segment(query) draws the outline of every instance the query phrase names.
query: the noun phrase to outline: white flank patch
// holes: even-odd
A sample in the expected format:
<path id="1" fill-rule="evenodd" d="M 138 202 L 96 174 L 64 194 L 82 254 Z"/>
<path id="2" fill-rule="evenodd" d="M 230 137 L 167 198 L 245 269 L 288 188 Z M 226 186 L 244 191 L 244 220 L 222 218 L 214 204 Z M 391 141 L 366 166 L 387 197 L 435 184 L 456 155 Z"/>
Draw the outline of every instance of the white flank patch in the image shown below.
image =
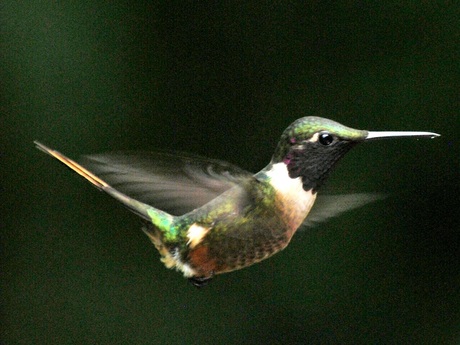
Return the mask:
<path id="1" fill-rule="evenodd" d="M 190 226 L 190 227 L 187 232 L 187 238 L 189 239 L 187 243 L 190 247 L 191 248 L 193 248 L 200 243 L 210 229 L 211 228 L 207 228 L 200 226 L 195 223 Z"/>
<path id="2" fill-rule="evenodd" d="M 184 277 L 188 277 L 186 278 L 192 277 L 196 275 L 196 271 L 193 269 L 187 264 L 181 261 L 179 250 L 176 248 L 171 257 L 174 261 L 176 270 L 182 271 L 184 275 Z"/>
<path id="3" fill-rule="evenodd" d="M 196 276 L 196 271 L 191 268 L 188 264 L 184 264 L 181 266 L 177 266 L 182 270 L 184 277 L 188 278 Z"/>

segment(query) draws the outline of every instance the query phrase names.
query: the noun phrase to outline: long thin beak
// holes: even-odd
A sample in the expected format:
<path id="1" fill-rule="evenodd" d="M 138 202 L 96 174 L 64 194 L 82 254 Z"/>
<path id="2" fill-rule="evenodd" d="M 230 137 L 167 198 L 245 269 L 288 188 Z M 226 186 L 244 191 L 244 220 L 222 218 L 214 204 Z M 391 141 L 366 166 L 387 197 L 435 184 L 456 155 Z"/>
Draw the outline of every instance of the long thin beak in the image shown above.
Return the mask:
<path id="1" fill-rule="evenodd" d="M 406 131 L 368 131 L 368 135 L 365 139 L 366 141 L 368 140 L 381 139 L 399 137 L 428 137 L 432 139 L 436 137 L 440 136 L 440 134 L 429 132 Z"/>

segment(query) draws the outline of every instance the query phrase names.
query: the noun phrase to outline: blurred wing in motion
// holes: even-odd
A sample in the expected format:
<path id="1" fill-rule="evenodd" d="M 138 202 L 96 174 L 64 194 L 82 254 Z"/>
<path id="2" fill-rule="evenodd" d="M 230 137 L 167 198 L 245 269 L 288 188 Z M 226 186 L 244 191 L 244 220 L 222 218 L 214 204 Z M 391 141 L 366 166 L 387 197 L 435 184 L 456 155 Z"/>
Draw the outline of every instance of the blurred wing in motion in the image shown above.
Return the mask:
<path id="1" fill-rule="evenodd" d="M 152 152 L 141 153 L 137 152 L 123 152 L 117 153 L 100 154 L 84 156 L 81 161 L 82 165 L 89 169 L 116 189 L 137 200 L 163 210 L 174 215 L 181 215 L 205 204 L 232 187 L 240 184 L 249 179 L 254 179 L 252 174 L 227 162 L 205 158 L 198 156 L 178 153 Z"/>
<path id="2" fill-rule="evenodd" d="M 387 196 L 381 194 L 369 193 L 360 193 L 336 195 L 322 195 L 319 193 L 315 203 L 312 208 L 312 209 L 303 224 L 303 227 L 310 227 L 315 226 L 328 220 L 331 218 L 336 217 L 350 210 L 361 207 L 369 203 L 383 199 Z"/>

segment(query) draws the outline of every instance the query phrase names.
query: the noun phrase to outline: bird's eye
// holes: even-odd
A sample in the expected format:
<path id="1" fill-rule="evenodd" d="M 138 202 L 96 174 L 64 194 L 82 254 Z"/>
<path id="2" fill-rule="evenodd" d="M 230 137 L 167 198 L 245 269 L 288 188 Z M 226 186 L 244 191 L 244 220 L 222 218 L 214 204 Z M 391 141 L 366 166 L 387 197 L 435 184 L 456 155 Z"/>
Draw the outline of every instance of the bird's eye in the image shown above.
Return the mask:
<path id="1" fill-rule="evenodd" d="M 318 140 L 322 145 L 327 146 L 331 144 L 333 142 L 334 138 L 330 133 L 324 132 L 325 133 L 320 133 L 319 136 Z"/>

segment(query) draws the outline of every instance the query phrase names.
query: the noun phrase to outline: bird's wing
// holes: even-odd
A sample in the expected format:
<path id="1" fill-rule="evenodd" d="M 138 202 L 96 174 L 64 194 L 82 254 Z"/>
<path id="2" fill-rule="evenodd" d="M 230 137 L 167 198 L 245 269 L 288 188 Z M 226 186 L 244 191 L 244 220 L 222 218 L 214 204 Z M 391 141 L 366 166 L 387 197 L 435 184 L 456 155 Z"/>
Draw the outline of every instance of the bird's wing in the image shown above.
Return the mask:
<path id="1" fill-rule="evenodd" d="M 353 209 L 361 207 L 369 203 L 377 201 L 385 198 L 385 195 L 373 193 L 354 193 L 352 194 L 328 195 L 323 195 L 319 194 L 312 209 L 306 219 L 303 223 L 303 227 L 311 227 L 319 224 Z"/>
<path id="2" fill-rule="evenodd" d="M 119 191 L 131 197 L 175 215 L 182 215 L 209 202 L 230 188 L 243 185 L 254 177 L 251 173 L 227 162 L 189 154 L 161 152 L 122 152 L 84 156 L 81 161 L 82 165 L 89 169 Z M 302 227 L 311 227 L 351 210 L 384 198 L 383 194 L 355 193 L 353 194 L 325 195 L 319 194 L 315 203 L 310 213 L 304 222 Z M 238 192 L 243 200 L 247 193 L 244 188 L 238 188 Z"/>
<path id="3" fill-rule="evenodd" d="M 126 195 L 175 215 L 181 215 L 205 204 L 224 192 L 248 179 L 254 179 L 252 174 L 229 163 L 222 161 L 205 158 L 198 156 L 178 153 L 154 152 L 141 153 L 137 152 L 122 152 L 84 156 L 80 162 L 112 186 Z"/>

